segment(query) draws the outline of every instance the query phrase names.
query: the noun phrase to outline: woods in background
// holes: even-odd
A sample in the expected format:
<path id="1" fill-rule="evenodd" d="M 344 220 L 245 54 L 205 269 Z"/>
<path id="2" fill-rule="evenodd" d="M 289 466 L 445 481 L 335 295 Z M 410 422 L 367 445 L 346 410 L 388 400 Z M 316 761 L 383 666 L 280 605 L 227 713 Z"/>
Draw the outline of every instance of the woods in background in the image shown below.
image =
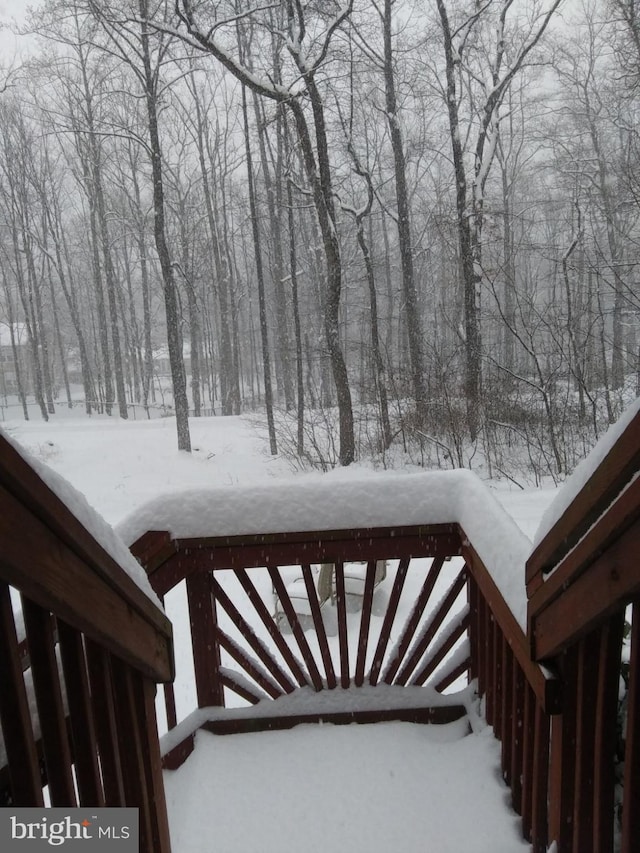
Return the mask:
<path id="1" fill-rule="evenodd" d="M 28 22 L 39 48 L 21 68 L 5 69 L 0 113 L 0 402 L 19 404 L 26 418 L 32 398 L 45 419 L 80 399 L 85 410 L 127 418 L 132 410 L 170 404 L 176 416 L 179 449 L 190 450 L 189 416 L 265 411 L 270 448 L 301 464 L 325 468 L 367 457 L 391 466 L 398 456 L 422 465 L 484 465 L 490 474 L 520 480 L 563 476 L 637 392 L 640 379 L 638 258 L 640 33 L 636 0 L 601 0 L 564 11 L 562 2 L 369 0 L 257 3 L 253 0 L 46 0 Z"/>

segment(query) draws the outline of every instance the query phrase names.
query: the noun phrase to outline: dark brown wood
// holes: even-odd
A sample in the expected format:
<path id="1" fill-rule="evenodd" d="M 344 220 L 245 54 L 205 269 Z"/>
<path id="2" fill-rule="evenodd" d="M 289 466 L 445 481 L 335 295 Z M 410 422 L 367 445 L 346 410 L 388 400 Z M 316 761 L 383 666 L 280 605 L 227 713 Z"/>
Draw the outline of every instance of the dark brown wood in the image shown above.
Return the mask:
<path id="1" fill-rule="evenodd" d="M 468 611 L 459 621 L 453 620 L 445 636 L 435 653 L 429 656 L 423 667 L 411 681 L 410 683 L 414 685 L 423 685 L 432 674 L 461 637 L 468 631 L 470 619 Z"/>
<path id="2" fill-rule="evenodd" d="M 365 668 L 368 644 L 370 623 L 372 612 L 373 597 L 376 571 L 376 561 L 370 560 L 367 566 L 363 599 L 362 605 L 359 637 L 354 682 L 356 686 L 361 686 L 364 682 Z"/>
<path id="3" fill-rule="evenodd" d="M 512 698 L 512 728 L 511 751 L 511 780 L 512 804 L 515 811 L 520 814 L 522 813 L 522 783 L 524 756 L 525 693 L 527 685 L 523 672 L 516 658 L 514 656 L 512 666 L 513 693 Z"/>
<path id="4" fill-rule="evenodd" d="M 224 704 L 224 694 L 218 678 L 220 664 L 220 650 L 217 642 L 216 633 L 217 620 L 211 586 L 212 580 L 211 573 L 201 573 L 190 576 L 186 581 L 187 600 L 189 609 L 196 688 L 199 707 L 220 706 Z"/>
<path id="5" fill-rule="evenodd" d="M 294 677 L 300 686 L 306 686 L 310 684 L 309 678 L 294 655 L 250 578 L 245 570 L 237 570 L 236 576 L 260 619 Z"/>
<path id="6" fill-rule="evenodd" d="M 6 583 L 0 583 L 0 720 L 8 763 L 13 806 L 43 805 L 41 776 L 28 702 L 18 650 L 18 644 L 9 589 Z"/>
<path id="7" fill-rule="evenodd" d="M 512 776 L 511 769 L 511 754 L 514 736 L 513 696 L 514 688 L 513 655 L 503 634 L 501 646 L 501 667 L 504 681 L 501 696 L 501 715 L 503 727 L 501 758 L 501 766 L 503 778 L 507 785 L 511 785 Z"/>
<path id="8" fill-rule="evenodd" d="M 110 654 L 91 641 L 85 640 L 87 663 L 91 692 L 96 735 L 100 758 L 100 766 L 103 783 L 105 806 L 122 807 L 126 805 L 122 766 L 120 758 L 120 741 L 123 735 L 119 731 L 113 691 Z"/>
<path id="9" fill-rule="evenodd" d="M 177 552 L 176 544 L 167 531 L 147 531 L 130 546 L 130 551 L 142 565 L 151 579 L 155 571 Z"/>
<path id="10" fill-rule="evenodd" d="M 586 849 L 591 849 L 593 832 L 594 806 L 594 775 L 596 708 L 601 702 L 601 698 L 598 694 L 599 678 L 599 651 L 601 640 L 601 631 L 596 631 L 581 640 L 577 645 L 575 756 L 575 769 L 573 815 L 573 853 L 582 853 Z M 613 795 L 607 804 L 613 815 Z M 613 769 L 613 747 L 609 758 Z"/>
<path id="11" fill-rule="evenodd" d="M 434 689 L 438 692 L 442 693 L 466 672 L 467 674 L 470 667 L 470 659 L 468 656 L 466 659 L 451 669 L 442 676 L 438 682 L 434 685 Z"/>
<path id="12" fill-rule="evenodd" d="M 636 599 L 633 605 L 629 671 L 629 681 L 627 697 L 627 720 L 635 722 L 627 727 L 625 750 L 622 826 L 622 853 L 637 853 L 637 840 L 640 836 L 640 726 L 638 722 L 640 718 L 640 602 Z"/>
<path id="13" fill-rule="evenodd" d="M 548 843 L 557 842 L 560 851 L 572 851 L 575 767 L 576 695 L 577 665 L 577 651 L 574 646 L 564 654 L 561 663 L 561 670 L 564 683 L 563 708 L 562 714 L 551 717 L 549 768 L 549 788 Z"/>
<path id="14" fill-rule="evenodd" d="M 195 743 L 195 738 L 194 734 L 190 734 L 177 745 L 162 756 L 162 768 L 168 770 L 175 770 L 182 765 L 193 751 Z"/>
<path id="15" fill-rule="evenodd" d="M 524 703 L 522 745 L 522 764 L 521 809 L 523 836 L 526 840 L 531 841 L 532 835 L 533 787 L 533 768 L 535 741 L 535 715 L 536 697 L 527 683 L 524 687 Z"/>
<path id="16" fill-rule="evenodd" d="M 269 567 L 268 571 L 272 581 L 274 589 L 279 599 L 305 663 L 312 683 L 316 691 L 323 690 L 322 679 L 316 662 L 305 636 L 285 585 L 277 567 Z"/>
<path id="17" fill-rule="evenodd" d="M 155 707 L 156 686 L 151 680 L 137 674 L 134 678 L 134 688 L 137 704 L 137 717 L 140 723 L 141 737 L 142 761 L 147 784 L 147 805 L 151 828 L 150 847 L 145 853 L 171 853 L 170 835 L 162 771 L 162 764 L 157 733 L 157 723 Z"/>
<path id="18" fill-rule="evenodd" d="M 509 643 L 511 648 L 519 663 L 525 677 L 534 690 L 545 711 L 550 714 L 558 712 L 561 706 L 560 681 L 548 668 L 544 670 L 531 658 L 528 638 L 510 610 L 491 575 L 470 542 L 465 540 L 463 546 L 463 554 L 470 572 L 476 581 L 480 592 Z"/>
<path id="19" fill-rule="evenodd" d="M 252 685 L 250 686 L 244 681 L 241 682 L 231 670 L 223 669 L 220 673 L 220 680 L 223 685 L 254 706 L 268 697 Z"/>
<path id="20" fill-rule="evenodd" d="M 337 682 L 327 636 L 320 605 L 310 566 L 305 564 L 302 569 L 307 595 L 309 601 L 316 634 L 318 641 L 325 672 L 325 677 L 328 689 L 332 689 L 337 686 Z"/>
<path id="21" fill-rule="evenodd" d="M 594 742 L 593 795 L 593 839 L 588 839 L 587 844 L 591 845 L 594 853 L 609 853 L 614 835 L 615 771 L 615 751 L 618 737 L 617 722 L 621 654 L 624 624 L 624 611 L 620 611 L 597 632 L 594 654 L 598 666 L 591 660 L 586 660 L 586 667 L 597 672 L 597 682 L 595 686 L 596 702 L 590 696 L 590 704 L 593 709 Z M 637 719 L 628 715 L 627 724 L 628 731 L 639 724 Z"/>
<path id="22" fill-rule="evenodd" d="M 56 643 L 50 614 L 22 596 L 22 610 L 28 641 L 31 670 L 38 714 L 50 801 L 52 806 L 76 806 L 76 799 L 72 771 L 72 760 L 67 734 L 67 726 L 55 648 Z"/>
<path id="23" fill-rule="evenodd" d="M 311 712 L 302 714 L 277 716 L 226 718 L 205 723 L 202 728 L 215 734 L 229 734 L 288 729 L 300 724 L 315 723 L 323 723 L 339 725 L 356 723 L 367 724 L 379 722 L 399 721 L 426 724 L 446 724 L 463 718 L 466 714 L 466 709 L 460 705 L 446 705 L 442 706 L 369 711 L 367 710 L 356 710 L 341 712 Z"/>
<path id="24" fill-rule="evenodd" d="M 487 604 L 484 598 L 480 593 L 474 579 L 477 592 L 477 597 L 478 605 L 477 616 L 476 637 L 475 644 L 477 657 L 478 679 L 478 695 L 482 697 L 486 692 L 487 675 L 486 642 L 485 631 Z"/>
<path id="25" fill-rule="evenodd" d="M 66 690 L 72 739 L 74 761 L 80 806 L 104 806 L 104 795 L 98 761 L 97 739 L 94 722 L 90 690 L 82 637 L 75 629 L 58 619 L 58 631 L 60 652 Z"/>
<path id="26" fill-rule="evenodd" d="M 20 531 L 46 528 L 60 544 L 75 554 L 113 589 L 117 590 L 120 596 L 142 619 L 155 628 L 159 635 L 170 644 L 171 636 L 170 623 L 163 613 L 104 549 L 76 517 L 66 504 L 55 495 L 36 472 L 4 437 L 0 435 L 0 506 L 4 515 L 6 494 L 12 496 L 11 504 L 19 503 L 30 516 L 31 524 L 15 528 L 12 536 L 7 537 L 7 547 Z M 54 610 L 32 596 L 28 596 L 46 609 Z M 5 544 L 4 526 L 2 532 L 3 552 Z M 171 658 L 170 648 L 165 657 Z M 16 587 L 26 592 L 18 583 Z"/>
<path id="27" fill-rule="evenodd" d="M 435 558 L 430 566 L 417 599 L 400 638 L 394 655 L 388 663 L 384 673 L 383 680 L 388 684 L 393 683 L 394 678 L 399 669 L 410 646 L 441 570 L 444 563 L 444 558 Z"/>
<path id="28" fill-rule="evenodd" d="M 240 666 L 249 677 L 259 685 L 265 693 L 273 699 L 278 698 L 283 695 L 283 691 L 270 680 L 264 672 L 260 670 L 259 666 L 251 659 L 237 643 L 218 626 L 216 628 L 216 640 L 220 647 L 224 649 Z"/>
<path id="29" fill-rule="evenodd" d="M 218 581 L 213 576 L 212 581 L 212 589 L 215 600 L 223 609 L 249 646 L 281 687 L 284 692 L 291 693 L 296 687 L 272 656 L 269 650 L 256 635 L 249 624 L 240 613 Z"/>
<path id="30" fill-rule="evenodd" d="M 493 661 L 492 665 L 494 673 L 495 694 L 494 705 L 494 719 L 493 724 L 495 736 L 502 741 L 503 734 L 502 711 L 502 698 L 503 684 L 502 661 L 502 645 L 504 637 L 498 625 L 494 623 L 492 657 L 493 655 Z"/>
<path id="31" fill-rule="evenodd" d="M 404 585 L 410 562 L 408 558 L 403 558 L 399 563 L 388 603 L 369 675 L 369 683 L 373 685 L 377 684 L 387 648 L 401 595 Z"/>
<path id="32" fill-rule="evenodd" d="M 168 731 L 175 728 L 177 724 L 177 714 L 174 688 L 173 683 L 163 685 L 163 690 L 165 705 L 166 719 Z"/>
<path id="33" fill-rule="evenodd" d="M 395 683 L 404 685 L 420 662 L 439 629 L 466 584 L 466 570 L 463 568 L 451 585 L 437 608 L 429 616 L 420 633 L 420 637 L 411 653 L 402 666 L 395 679 Z"/>
<path id="34" fill-rule="evenodd" d="M 479 672 L 479 660 L 478 641 L 479 623 L 478 619 L 479 599 L 478 587 L 472 575 L 469 575 L 467 586 L 470 619 L 469 632 L 469 636 L 471 651 L 471 659 L 472 663 L 470 673 L 470 679 L 477 679 Z"/>
<path id="35" fill-rule="evenodd" d="M 551 601 L 544 601 L 546 584 L 541 589 L 542 594 L 530 600 L 530 633 L 533 644 L 533 654 L 538 661 L 555 656 L 592 630 L 640 592 L 640 563 L 636 556 L 640 551 L 640 520 L 624 532 L 615 543 L 572 582 L 568 581 L 567 588 Z"/>
<path id="36" fill-rule="evenodd" d="M 484 639 L 484 656 L 486 663 L 485 715 L 488 725 L 493 726 L 494 720 L 495 690 L 495 673 L 494 666 L 493 647 L 495 631 L 495 619 L 491 609 L 488 605 L 484 610 L 485 616 L 485 621 L 482 630 L 482 635 Z"/>
<path id="37" fill-rule="evenodd" d="M 344 563 L 335 563 L 335 570 L 336 604 L 338 623 L 339 652 L 340 658 L 340 684 L 343 689 L 350 687 L 350 667 L 348 641 L 346 598 L 344 570 Z"/>
<path id="38" fill-rule="evenodd" d="M 548 798 L 549 764 L 550 721 L 548 716 L 544 714 L 541 704 L 535 699 L 534 725 L 535 729 L 532 776 L 531 821 L 531 833 L 532 853 L 546 853 L 548 842 Z"/>
<path id="39" fill-rule="evenodd" d="M 567 509 L 534 551 L 527 564 L 527 581 L 534 575 L 548 570 L 557 565 L 565 554 L 578 542 L 605 510 L 609 508 L 617 496 L 640 468 L 640 444 L 638 440 L 640 433 L 640 413 L 636 413 L 622 434 Z"/>
<path id="40" fill-rule="evenodd" d="M 0 485 L 0 540 L 2 544 L 0 567 L 4 579 L 41 607 L 60 616 L 66 622 L 159 681 L 171 680 L 174 674 L 170 623 L 117 564 L 105 555 L 100 570 L 92 564 L 87 565 L 68 544 L 68 537 L 61 539 L 32 512 L 20 503 Z M 144 608 L 140 599 L 145 598 Z"/>

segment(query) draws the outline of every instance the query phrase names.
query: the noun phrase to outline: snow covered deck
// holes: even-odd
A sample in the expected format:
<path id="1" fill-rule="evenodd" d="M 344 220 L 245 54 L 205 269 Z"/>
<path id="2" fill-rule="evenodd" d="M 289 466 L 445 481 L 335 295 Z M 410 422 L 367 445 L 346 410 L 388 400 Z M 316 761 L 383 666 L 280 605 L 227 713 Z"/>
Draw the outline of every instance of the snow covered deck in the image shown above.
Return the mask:
<path id="1" fill-rule="evenodd" d="M 406 723 L 340 726 L 300 726 L 289 731 L 227 736 L 198 732 L 195 751 L 177 771 L 164 771 L 172 850 L 193 853 L 340 853 L 347 850 L 356 853 L 524 853 L 530 846 L 522 840 L 521 821 L 509 805 L 510 794 L 500 775 L 500 748 L 489 727 L 467 736 L 467 719 L 445 726 L 423 726 Z"/>

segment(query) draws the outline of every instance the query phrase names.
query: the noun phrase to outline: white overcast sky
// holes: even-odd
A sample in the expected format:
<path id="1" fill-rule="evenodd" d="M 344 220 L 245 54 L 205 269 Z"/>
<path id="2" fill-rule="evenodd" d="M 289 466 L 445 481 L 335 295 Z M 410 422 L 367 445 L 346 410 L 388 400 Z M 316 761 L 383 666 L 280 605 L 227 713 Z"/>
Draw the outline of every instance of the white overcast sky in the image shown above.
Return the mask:
<path id="1" fill-rule="evenodd" d="M 0 29 L 0 67 L 15 64 L 29 39 L 17 37 L 8 29 Z M 14 21 L 21 25 L 24 21 L 28 8 L 39 6 L 39 0 L 0 0 L 0 24 L 10 26 Z"/>

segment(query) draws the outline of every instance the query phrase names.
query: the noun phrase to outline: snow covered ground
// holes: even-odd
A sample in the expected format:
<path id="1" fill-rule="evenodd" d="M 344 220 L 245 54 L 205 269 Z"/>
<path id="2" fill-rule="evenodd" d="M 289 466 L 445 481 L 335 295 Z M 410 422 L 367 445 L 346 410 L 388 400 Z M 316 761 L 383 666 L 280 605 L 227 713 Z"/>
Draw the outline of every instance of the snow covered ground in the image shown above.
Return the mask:
<path id="1" fill-rule="evenodd" d="M 515 853 L 528 848 L 519 839 L 518 820 L 508 807 L 508 791 L 500 779 L 497 744 L 488 729 L 464 738 L 456 725 L 438 729 L 400 724 L 380 724 L 376 726 L 302 727 L 289 732 L 221 737 L 199 733 L 195 752 L 180 770 L 165 774 L 174 849 L 183 853 L 285 853 L 303 851 L 433 851 L 437 853 Z M 120 523 L 137 507 L 160 494 L 174 490 L 264 485 L 296 476 L 285 459 L 269 457 L 264 442 L 249 420 L 242 418 L 212 418 L 192 421 L 193 454 L 178 453 L 173 419 L 127 422 L 115 419 L 81 417 L 76 411 L 47 423 L 11 421 L 0 424 L 16 440 L 70 481 L 113 526 Z M 529 537 L 534 535 L 540 516 L 555 494 L 554 490 L 525 492 L 503 484 L 491 484 L 497 498 Z M 180 642 L 187 629 L 184 619 L 176 618 L 177 661 L 184 671 L 177 698 L 187 712 L 193 707 L 193 688 L 186 663 L 189 647 Z M 336 475 L 347 480 L 368 475 L 367 466 L 355 466 Z M 183 601 L 167 602 L 168 613 L 185 613 Z"/>

